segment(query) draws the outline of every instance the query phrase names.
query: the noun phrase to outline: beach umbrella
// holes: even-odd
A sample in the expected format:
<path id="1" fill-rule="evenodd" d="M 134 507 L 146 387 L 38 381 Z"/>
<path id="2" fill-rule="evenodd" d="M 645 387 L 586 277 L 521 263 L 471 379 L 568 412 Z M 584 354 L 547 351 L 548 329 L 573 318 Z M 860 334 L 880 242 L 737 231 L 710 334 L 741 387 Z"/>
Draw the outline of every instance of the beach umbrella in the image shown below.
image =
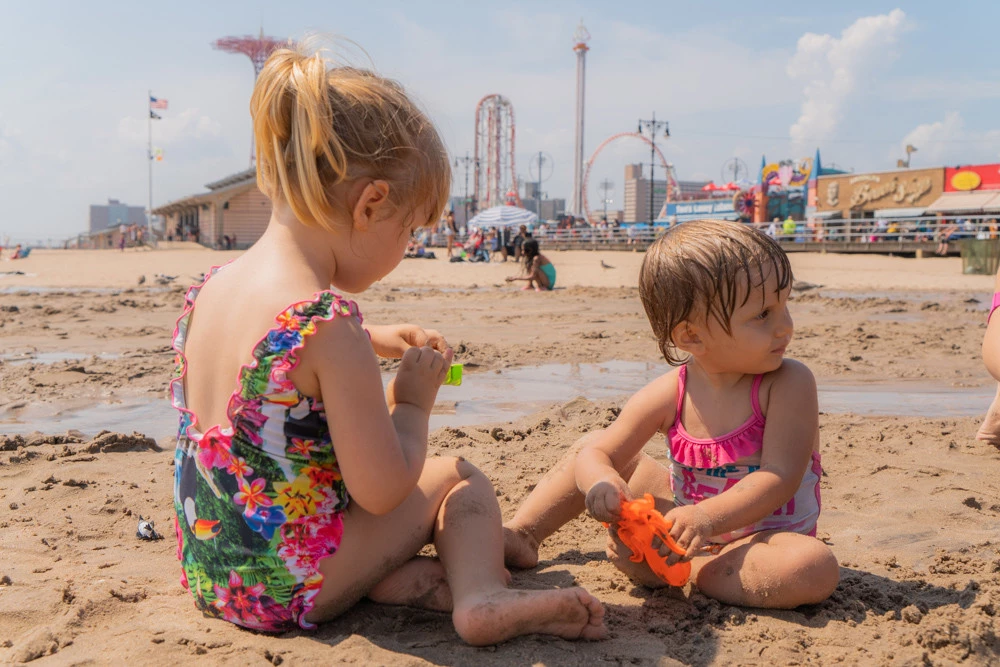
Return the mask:
<path id="1" fill-rule="evenodd" d="M 710 182 L 702 186 L 701 190 L 707 192 L 711 192 L 715 191 L 718 187 L 713 183 L 715 182 Z"/>
<path id="2" fill-rule="evenodd" d="M 537 216 L 534 212 L 518 207 L 507 205 L 498 205 L 482 211 L 469 220 L 469 225 L 483 227 L 500 227 L 532 224 L 537 221 Z"/>

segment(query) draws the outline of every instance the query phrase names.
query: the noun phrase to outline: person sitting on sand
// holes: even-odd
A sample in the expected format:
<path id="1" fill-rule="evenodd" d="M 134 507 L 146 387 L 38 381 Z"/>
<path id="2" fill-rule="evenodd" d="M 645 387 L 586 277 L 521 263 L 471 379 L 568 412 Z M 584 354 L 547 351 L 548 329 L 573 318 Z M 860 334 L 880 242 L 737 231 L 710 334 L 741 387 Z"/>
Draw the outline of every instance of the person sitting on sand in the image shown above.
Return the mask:
<path id="1" fill-rule="evenodd" d="M 670 534 L 686 554 L 681 558 L 657 541 L 654 545 L 670 564 L 693 558 L 693 581 L 703 594 L 729 604 L 787 609 L 826 599 L 837 586 L 840 568 L 830 549 L 815 537 L 820 507 L 820 467 L 817 390 L 813 375 L 803 363 L 783 358 L 794 328 L 786 305 L 793 278 L 789 260 L 776 241 L 745 224 L 701 219 L 675 227 L 649 247 L 640 272 L 640 296 L 664 358 L 677 367 L 634 394 L 608 429 L 586 435 L 537 485 L 505 528 L 507 565 L 532 568 L 537 562 L 539 543 L 585 509 L 593 518 L 611 524 L 607 553 L 612 563 L 636 582 L 653 587 L 666 586 L 645 564 L 632 562 L 614 527 L 622 502 L 650 492 L 667 520 L 674 522 Z M 666 469 L 642 450 L 658 434 L 665 435 L 670 466 Z"/>
<path id="2" fill-rule="evenodd" d="M 506 277 L 506 282 L 521 281 L 528 281 L 522 289 L 527 290 L 533 288 L 538 291 L 555 289 L 556 280 L 556 269 L 546 256 L 542 255 L 539 250 L 539 242 L 533 238 L 529 238 L 522 244 L 522 254 L 524 273 L 520 276 L 510 276 Z"/>
<path id="3" fill-rule="evenodd" d="M 987 327 L 982 346 L 982 355 L 985 367 L 992 377 L 998 381 L 997 392 L 977 433 L 976 438 L 1000 449 L 1000 317 L 994 322 L 993 317 L 1000 306 L 1000 270 L 995 277 L 995 289 L 990 310 L 987 319 Z"/>
<path id="4" fill-rule="evenodd" d="M 173 341 L 180 368 L 171 386 L 172 402 L 182 415 L 175 457 L 175 508 L 183 582 L 204 614 L 260 631 L 283 632 L 334 619 L 362 599 L 450 612 L 456 631 L 468 644 L 489 645 L 529 632 L 595 640 L 606 635 L 601 604 L 583 589 L 511 590 L 504 565 L 501 514 L 489 479 L 463 458 L 426 458 L 429 416 L 454 354 L 441 334 L 412 325 L 363 328 L 358 306 L 330 289 L 359 294 L 400 264 L 411 230 L 435 224 L 448 198 L 451 178 L 447 151 L 433 125 L 396 83 L 363 69 L 331 66 L 319 56 L 281 49 L 271 54 L 256 82 L 250 103 L 257 150 L 257 181 L 274 206 L 265 233 L 249 250 L 189 290 Z M 395 376 L 384 392 L 376 356 L 402 358 Z M 421 549 L 433 541 L 438 558 L 417 557 Z M 234 393 L 230 378 L 240 378 Z"/>

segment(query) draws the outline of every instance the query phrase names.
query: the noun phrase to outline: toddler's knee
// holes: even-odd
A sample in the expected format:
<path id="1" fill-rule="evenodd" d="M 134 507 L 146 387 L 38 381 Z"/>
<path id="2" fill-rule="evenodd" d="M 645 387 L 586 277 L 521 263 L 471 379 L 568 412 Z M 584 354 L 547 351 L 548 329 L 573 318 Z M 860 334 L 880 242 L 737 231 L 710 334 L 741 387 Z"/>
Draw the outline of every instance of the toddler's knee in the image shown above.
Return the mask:
<path id="1" fill-rule="evenodd" d="M 801 581 L 808 582 L 807 600 L 802 603 L 818 603 L 827 599 L 834 591 L 839 583 L 839 564 L 833 552 L 824 544 L 817 539 L 812 548 L 805 553 L 801 554 Z"/>

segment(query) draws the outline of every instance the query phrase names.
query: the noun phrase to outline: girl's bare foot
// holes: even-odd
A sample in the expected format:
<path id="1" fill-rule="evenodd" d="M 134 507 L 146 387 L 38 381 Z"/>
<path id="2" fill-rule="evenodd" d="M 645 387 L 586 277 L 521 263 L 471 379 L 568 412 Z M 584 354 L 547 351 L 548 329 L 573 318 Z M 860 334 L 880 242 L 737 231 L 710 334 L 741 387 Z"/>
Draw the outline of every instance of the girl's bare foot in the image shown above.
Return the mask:
<path id="1" fill-rule="evenodd" d="M 453 610 L 453 602 L 452 595 L 444 568 L 439 559 L 423 556 L 416 556 L 377 584 L 369 593 L 367 597 L 376 603 L 407 606 L 435 611 L 449 612 Z M 505 582 L 508 586 L 513 582 L 509 571 L 505 570 Z"/>
<path id="2" fill-rule="evenodd" d="M 443 566 L 437 558 L 417 556 L 407 562 L 380 582 L 367 595 L 372 601 L 384 604 L 408 606 L 436 611 L 448 612 L 453 610 L 452 595 Z"/>
<path id="3" fill-rule="evenodd" d="M 1000 385 L 998 385 L 998 392 L 987 412 L 983 422 L 976 435 L 976 439 L 982 441 L 986 442 L 996 447 L 1000 448 Z"/>
<path id="4" fill-rule="evenodd" d="M 517 636 L 535 633 L 553 635 L 566 639 L 598 640 L 608 636 L 604 621 L 605 610 L 599 601 L 582 588 L 556 590 L 536 591 L 504 589 L 472 596 L 453 612 L 453 621 L 457 632 L 467 643 L 477 646 L 492 645 Z"/>
<path id="5" fill-rule="evenodd" d="M 514 529 L 504 526 L 503 530 L 504 544 L 504 561 L 506 566 L 521 569 L 531 569 L 537 565 L 539 544 L 525 529 Z"/>

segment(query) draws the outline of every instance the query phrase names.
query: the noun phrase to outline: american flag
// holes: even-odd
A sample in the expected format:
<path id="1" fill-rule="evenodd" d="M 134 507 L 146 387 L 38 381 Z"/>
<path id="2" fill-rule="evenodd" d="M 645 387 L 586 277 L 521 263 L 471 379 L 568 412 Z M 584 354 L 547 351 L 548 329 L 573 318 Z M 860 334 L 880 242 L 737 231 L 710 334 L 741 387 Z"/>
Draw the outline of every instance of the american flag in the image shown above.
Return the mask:
<path id="1" fill-rule="evenodd" d="M 155 97 L 150 96 L 150 109 L 159 109 L 166 110 L 168 107 L 168 101 L 165 99 L 159 99 Z"/>

